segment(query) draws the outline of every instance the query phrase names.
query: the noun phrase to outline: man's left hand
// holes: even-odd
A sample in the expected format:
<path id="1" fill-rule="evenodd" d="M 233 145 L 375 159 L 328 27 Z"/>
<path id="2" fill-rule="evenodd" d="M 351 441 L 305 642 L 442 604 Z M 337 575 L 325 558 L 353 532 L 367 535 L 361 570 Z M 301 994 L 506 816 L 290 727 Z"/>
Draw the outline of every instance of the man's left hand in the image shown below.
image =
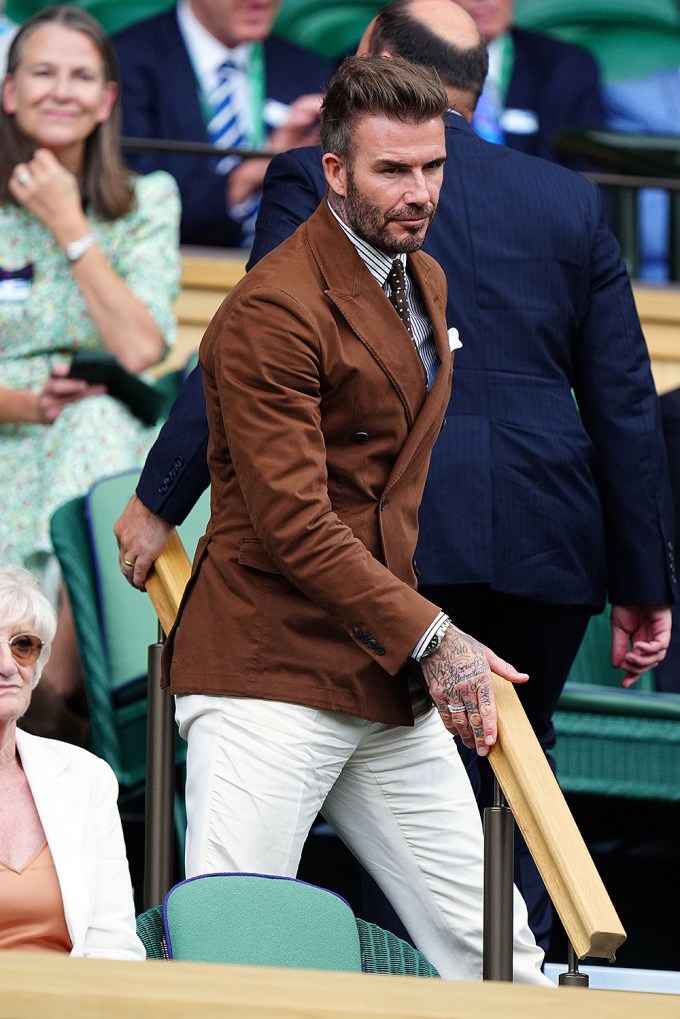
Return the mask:
<path id="1" fill-rule="evenodd" d="M 451 732 L 460 736 L 465 746 L 476 749 L 480 756 L 487 755 L 497 736 L 496 710 L 491 671 L 511 682 L 519 683 L 527 681 L 529 677 L 501 659 L 488 648 L 451 624 L 445 632 L 439 649 L 421 661 L 422 671 L 432 699 L 446 728 Z"/>
<path id="2" fill-rule="evenodd" d="M 640 675 L 657 665 L 665 656 L 670 642 L 672 622 L 670 606 L 619 606 L 613 605 L 611 613 L 612 647 L 612 666 L 626 670 L 622 683 L 623 687 L 628 688 L 636 682 Z"/>

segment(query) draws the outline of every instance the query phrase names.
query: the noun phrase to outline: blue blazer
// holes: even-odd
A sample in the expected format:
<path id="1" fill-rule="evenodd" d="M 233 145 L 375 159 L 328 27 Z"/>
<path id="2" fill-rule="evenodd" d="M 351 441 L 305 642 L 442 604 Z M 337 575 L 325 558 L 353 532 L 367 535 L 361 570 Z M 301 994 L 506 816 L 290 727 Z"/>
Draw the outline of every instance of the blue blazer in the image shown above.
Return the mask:
<path id="1" fill-rule="evenodd" d="M 554 146 L 554 136 L 559 130 L 567 128 L 604 128 L 606 119 L 600 74 L 596 61 L 587 50 L 577 45 L 564 42 L 546 34 L 513 27 L 511 34 L 514 46 L 514 61 L 504 108 L 532 112 L 537 118 L 537 131 L 527 134 L 514 133 L 505 128 L 505 141 L 508 146 L 525 153 L 572 165 L 574 161 L 557 157 Z"/>
<path id="2" fill-rule="evenodd" d="M 112 38 L 120 68 L 124 136 L 209 143 L 201 103 L 201 92 L 173 10 L 137 23 Z M 164 155 L 155 152 L 133 153 L 126 153 L 127 163 L 140 174 L 164 168 L 178 181 L 182 202 L 181 243 L 237 247 L 240 243 L 240 227 L 225 208 L 225 177 L 214 173 L 214 162 L 207 157 Z M 309 51 L 271 35 L 264 43 L 266 97 L 288 104 L 303 94 L 320 91 L 333 72 L 333 65 Z"/>
<path id="3" fill-rule="evenodd" d="M 463 346 L 456 354 L 452 397 L 444 428 L 435 446 L 421 511 L 417 561 L 421 584 L 489 583 L 498 591 L 550 603 L 601 606 L 607 595 L 618 604 L 666 604 L 674 600 L 673 513 L 658 402 L 629 280 L 614 238 L 602 220 L 598 190 L 583 177 L 561 167 L 480 140 L 462 118 L 452 114 L 447 133 L 447 164 L 438 212 L 424 246 L 446 271 L 449 288 L 447 322 L 458 328 Z M 181 520 L 208 481 L 204 450 L 208 438 L 198 371 L 188 381 L 148 460 L 137 492 L 144 504 L 170 521 Z M 285 237 L 313 210 L 326 189 L 317 147 L 277 155 L 267 173 L 250 266 Z"/>

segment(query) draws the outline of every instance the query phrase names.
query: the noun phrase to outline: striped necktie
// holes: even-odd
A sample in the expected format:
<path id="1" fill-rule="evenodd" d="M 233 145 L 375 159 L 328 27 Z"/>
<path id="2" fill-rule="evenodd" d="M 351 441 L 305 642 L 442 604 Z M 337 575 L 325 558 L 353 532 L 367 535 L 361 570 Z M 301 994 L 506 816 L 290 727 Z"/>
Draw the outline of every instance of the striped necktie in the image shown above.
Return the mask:
<path id="1" fill-rule="evenodd" d="M 218 83 L 208 98 L 212 113 L 208 122 L 207 129 L 210 140 L 216 148 L 237 148 L 245 146 L 247 139 L 240 120 L 237 101 L 237 91 L 239 70 L 233 61 L 227 60 L 217 69 Z M 217 168 L 217 173 L 226 174 L 238 163 L 238 158 L 232 156 L 220 161 Z"/>

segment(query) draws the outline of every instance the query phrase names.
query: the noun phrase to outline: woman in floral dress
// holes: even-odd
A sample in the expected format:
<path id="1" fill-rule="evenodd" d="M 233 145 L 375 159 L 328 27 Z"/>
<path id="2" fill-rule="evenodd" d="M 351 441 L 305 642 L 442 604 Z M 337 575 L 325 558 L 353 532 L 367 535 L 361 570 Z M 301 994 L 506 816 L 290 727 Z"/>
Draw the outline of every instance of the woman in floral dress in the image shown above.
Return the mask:
<path id="1" fill-rule="evenodd" d="M 164 172 L 134 179 L 121 162 L 117 70 L 110 42 L 97 22 L 79 8 L 57 5 L 41 10 L 21 27 L 10 48 L 0 113 L 0 493 L 0 562 L 16 562 L 42 574 L 47 586 L 55 576 L 48 521 L 56 507 L 88 489 L 97 478 L 141 465 L 155 434 L 102 388 L 66 376 L 75 351 L 107 351 L 128 371 L 137 374 L 161 359 L 174 334 L 172 304 L 179 285 L 180 260 L 178 245 L 179 200 L 174 180 Z M 48 678 L 63 697 L 75 694 L 79 680 L 70 613 L 60 583 L 55 584 L 52 597 L 59 601 L 60 624 Z"/>

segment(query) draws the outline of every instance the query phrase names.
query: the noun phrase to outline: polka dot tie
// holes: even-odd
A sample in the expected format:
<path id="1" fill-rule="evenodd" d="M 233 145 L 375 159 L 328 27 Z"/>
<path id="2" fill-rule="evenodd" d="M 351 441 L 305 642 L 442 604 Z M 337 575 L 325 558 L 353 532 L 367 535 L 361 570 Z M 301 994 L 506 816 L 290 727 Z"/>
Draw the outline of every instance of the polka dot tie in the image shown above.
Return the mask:
<path id="1" fill-rule="evenodd" d="M 407 329 L 412 336 L 412 329 L 410 315 L 406 293 L 406 277 L 403 262 L 399 259 L 395 259 L 386 280 L 390 288 L 390 299 L 392 303 Z"/>

